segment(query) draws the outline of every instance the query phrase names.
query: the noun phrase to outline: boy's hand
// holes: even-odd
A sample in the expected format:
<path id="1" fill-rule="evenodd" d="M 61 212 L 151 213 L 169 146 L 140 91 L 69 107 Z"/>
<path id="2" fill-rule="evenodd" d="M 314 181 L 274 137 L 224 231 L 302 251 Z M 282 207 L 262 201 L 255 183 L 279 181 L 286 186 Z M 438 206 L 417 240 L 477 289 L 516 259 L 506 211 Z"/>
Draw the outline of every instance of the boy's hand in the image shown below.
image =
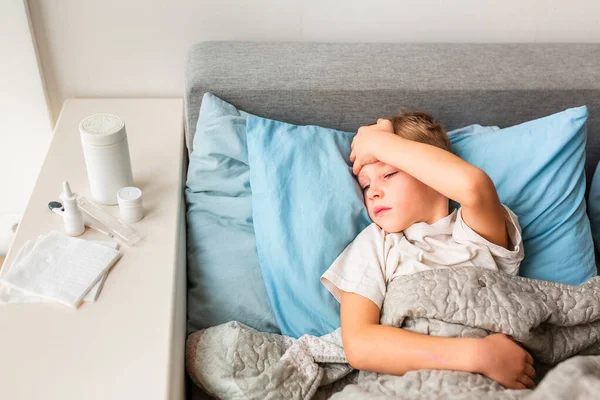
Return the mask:
<path id="1" fill-rule="evenodd" d="M 351 145 L 352 151 L 350 155 L 350 160 L 353 164 L 353 173 L 357 176 L 363 166 L 374 162 L 378 161 L 377 153 L 385 147 L 385 141 L 394 136 L 393 127 L 391 121 L 384 119 L 378 119 L 376 124 L 368 126 L 363 126 L 359 128 L 356 136 L 354 137 Z"/>
<path id="2" fill-rule="evenodd" d="M 525 389 L 534 387 L 533 379 L 535 375 L 532 356 L 513 340 L 507 336 L 501 333 L 497 333 L 485 337 L 480 343 L 478 367 L 476 371 L 498 382 L 508 389 Z"/>

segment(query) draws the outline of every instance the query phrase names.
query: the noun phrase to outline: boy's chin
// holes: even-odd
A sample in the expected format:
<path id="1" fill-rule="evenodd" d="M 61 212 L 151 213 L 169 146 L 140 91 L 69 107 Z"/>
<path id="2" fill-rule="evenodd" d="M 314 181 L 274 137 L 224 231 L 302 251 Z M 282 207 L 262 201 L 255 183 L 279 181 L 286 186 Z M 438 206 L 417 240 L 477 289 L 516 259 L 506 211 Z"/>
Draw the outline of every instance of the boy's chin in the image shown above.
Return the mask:
<path id="1" fill-rule="evenodd" d="M 383 219 L 379 219 L 378 221 L 374 221 L 375 223 L 387 233 L 397 233 L 401 232 L 405 229 L 407 228 L 402 225 L 402 224 L 390 222 Z"/>

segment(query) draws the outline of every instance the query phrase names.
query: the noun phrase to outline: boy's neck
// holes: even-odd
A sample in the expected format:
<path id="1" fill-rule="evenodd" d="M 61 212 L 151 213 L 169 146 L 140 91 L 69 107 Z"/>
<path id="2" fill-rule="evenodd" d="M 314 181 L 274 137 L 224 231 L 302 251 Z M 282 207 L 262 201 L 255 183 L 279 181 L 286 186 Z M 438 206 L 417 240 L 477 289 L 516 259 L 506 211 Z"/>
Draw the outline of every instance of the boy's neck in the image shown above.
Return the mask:
<path id="1" fill-rule="evenodd" d="M 430 225 L 446 217 L 450 214 L 449 207 L 449 199 L 441 195 L 433 203 L 430 209 L 431 213 L 425 222 Z"/>

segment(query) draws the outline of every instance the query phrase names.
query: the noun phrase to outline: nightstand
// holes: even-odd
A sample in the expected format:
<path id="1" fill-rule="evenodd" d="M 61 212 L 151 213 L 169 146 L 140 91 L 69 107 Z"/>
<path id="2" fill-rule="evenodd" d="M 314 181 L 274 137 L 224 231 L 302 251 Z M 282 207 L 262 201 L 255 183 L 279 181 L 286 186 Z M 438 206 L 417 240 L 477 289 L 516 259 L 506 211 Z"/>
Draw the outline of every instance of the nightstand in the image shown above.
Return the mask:
<path id="1" fill-rule="evenodd" d="M 184 193 L 187 158 L 184 142 L 183 100 L 178 98 L 162 99 L 70 99 L 65 102 L 59 117 L 48 153 L 3 268 L 8 268 L 24 243 L 52 230 L 63 232 L 62 219 L 47 208 L 48 201 L 58 200 L 62 181 L 68 180 L 74 192 L 91 199 L 77 124 L 85 117 L 95 113 L 113 113 L 123 118 L 126 124 L 135 185 L 143 190 L 145 215 L 142 220 L 131 225 L 145 238 L 136 247 L 122 247 L 123 256 L 112 269 L 96 303 L 84 303 L 76 310 L 54 303 L 0 305 L 0 394 L 4 399 L 184 399 L 184 368 L 186 293 L 185 212 Z M 111 240 L 106 235 L 88 228 L 80 239 Z M 101 206 L 115 217 L 119 215 L 118 206 Z"/>

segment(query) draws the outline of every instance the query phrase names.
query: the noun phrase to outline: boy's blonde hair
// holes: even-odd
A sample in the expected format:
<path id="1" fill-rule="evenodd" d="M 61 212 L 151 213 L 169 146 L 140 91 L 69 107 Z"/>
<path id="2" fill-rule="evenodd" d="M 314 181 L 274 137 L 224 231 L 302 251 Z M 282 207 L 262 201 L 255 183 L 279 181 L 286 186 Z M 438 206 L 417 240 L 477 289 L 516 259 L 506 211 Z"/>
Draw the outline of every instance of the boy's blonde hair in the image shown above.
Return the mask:
<path id="1" fill-rule="evenodd" d="M 386 119 L 391 120 L 395 134 L 404 138 L 418 142 L 424 143 L 438 147 L 448 151 L 452 153 L 452 148 L 444 127 L 439 121 L 435 121 L 427 112 L 411 110 L 405 108 L 401 108 L 399 114 L 393 117 Z"/>

